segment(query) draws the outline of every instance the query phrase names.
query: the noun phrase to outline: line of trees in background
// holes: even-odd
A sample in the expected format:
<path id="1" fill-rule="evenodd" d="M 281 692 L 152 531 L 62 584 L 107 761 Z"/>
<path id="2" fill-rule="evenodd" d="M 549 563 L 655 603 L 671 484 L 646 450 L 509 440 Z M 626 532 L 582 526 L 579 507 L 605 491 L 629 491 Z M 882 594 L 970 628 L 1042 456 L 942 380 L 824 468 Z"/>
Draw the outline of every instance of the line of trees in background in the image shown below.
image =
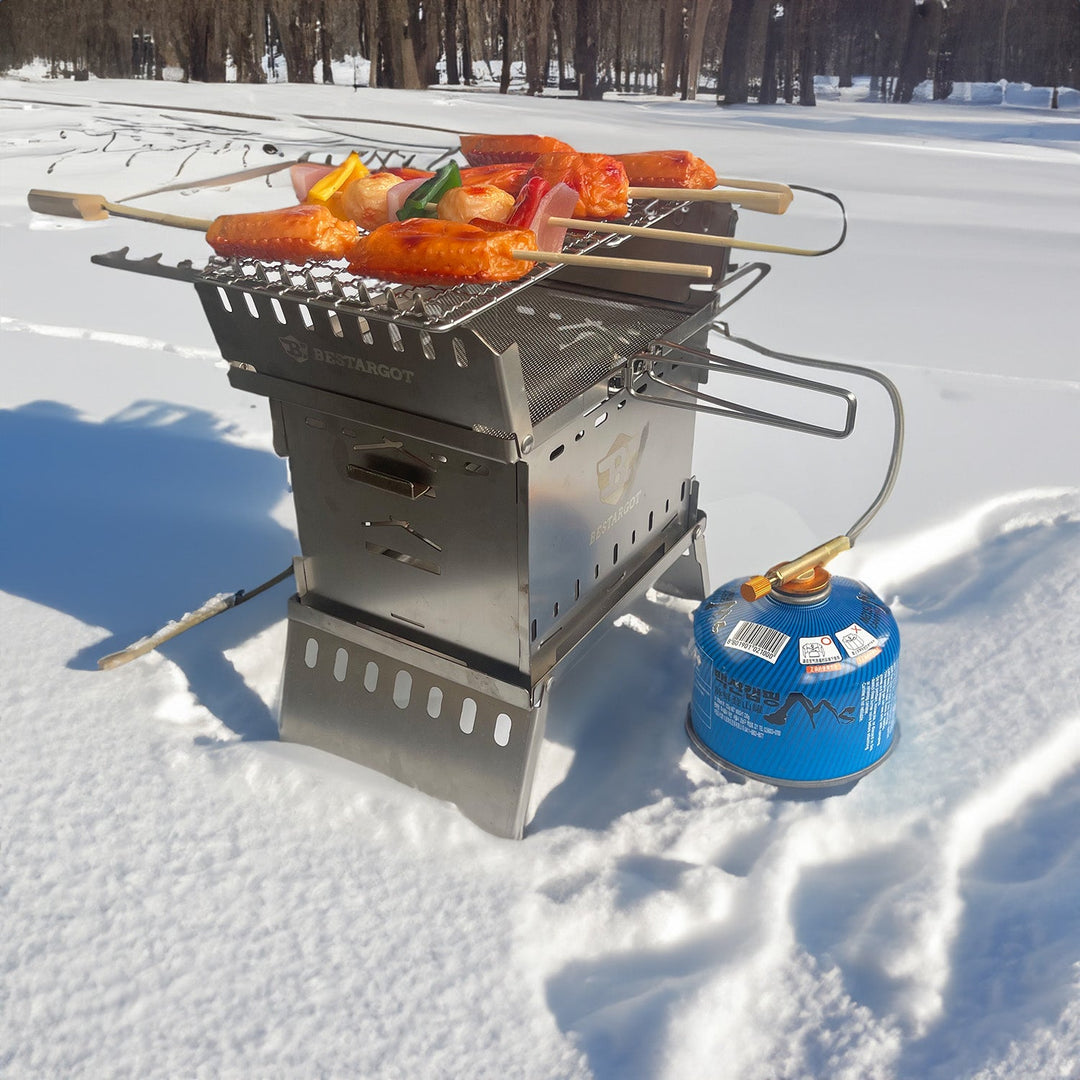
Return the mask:
<path id="1" fill-rule="evenodd" d="M 917 85 L 932 78 L 935 99 L 948 98 L 955 82 L 1017 81 L 1046 86 L 1080 86 L 1080 0 L 633 0 L 305 0 L 103 0 L 93 4 L 59 0 L 9 0 L 0 4 L 0 70 L 44 59 L 56 76 L 162 78 L 165 67 L 180 67 L 186 80 L 263 82 L 284 67 L 291 83 L 333 82 L 332 61 L 360 55 L 370 62 L 365 85 L 406 88 L 473 83 L 479 69 L 509 91 L 512 70 L 520 71 L 529 94 L 554 85 L 593 100 L 609 90 L 695 98 L 699 92 L 715 93 L 719 103 L 814 102 L 814 74 L 837 74 L 841 86 L 851 86 L 854 74 L 870 75 L 872 97 L 909 102 Z"/>

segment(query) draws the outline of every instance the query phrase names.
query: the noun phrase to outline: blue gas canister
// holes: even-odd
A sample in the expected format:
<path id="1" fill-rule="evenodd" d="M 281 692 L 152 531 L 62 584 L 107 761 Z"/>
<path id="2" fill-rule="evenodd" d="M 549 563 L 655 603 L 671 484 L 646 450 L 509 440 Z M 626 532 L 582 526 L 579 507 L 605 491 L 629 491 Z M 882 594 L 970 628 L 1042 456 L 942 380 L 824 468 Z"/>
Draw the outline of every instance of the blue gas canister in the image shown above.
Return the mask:
<path id="1" fill-rule="evenodd" d="M 819 566 L 796 580 L 782 584 L 757 601 L 746 600 L 737 580 L 715 591 L 697 610 L 694 617 L 695 671 L 687 733 L 697 752 L 714 764 L 776 785 L 810 787 L 855 781 L 884 761 L 896 743 L 895 709 L 900 636 L 889 607 L 862 582 L 831 575 Z"/>

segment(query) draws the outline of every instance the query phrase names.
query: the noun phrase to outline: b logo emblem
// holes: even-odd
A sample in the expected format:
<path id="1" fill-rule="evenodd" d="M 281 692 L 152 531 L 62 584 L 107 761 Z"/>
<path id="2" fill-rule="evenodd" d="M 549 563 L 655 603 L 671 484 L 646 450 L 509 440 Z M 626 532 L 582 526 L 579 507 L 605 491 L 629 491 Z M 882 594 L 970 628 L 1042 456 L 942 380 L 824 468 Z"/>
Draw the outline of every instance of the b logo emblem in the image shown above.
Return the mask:
<path id="1" fill-rule="evenodd" d="M 618 505 L 625 497 L 634 479 L 640 456 L 645 444 L 648 428 L 647 424 L 637 439 L 625 434 L 619 434 L 612 444 L 604 458 L 599 461 L 597 467 L 597 475 L 600 499 L 605 504 Z"/>
<path id="2" fill-rule="evenodd" d="M 308 349 L 307 345 L 293 336 L 289 336 L 279 339 L 283 350 L 290 358 L 298 363 L 302 363 L 308 361 Z"/>

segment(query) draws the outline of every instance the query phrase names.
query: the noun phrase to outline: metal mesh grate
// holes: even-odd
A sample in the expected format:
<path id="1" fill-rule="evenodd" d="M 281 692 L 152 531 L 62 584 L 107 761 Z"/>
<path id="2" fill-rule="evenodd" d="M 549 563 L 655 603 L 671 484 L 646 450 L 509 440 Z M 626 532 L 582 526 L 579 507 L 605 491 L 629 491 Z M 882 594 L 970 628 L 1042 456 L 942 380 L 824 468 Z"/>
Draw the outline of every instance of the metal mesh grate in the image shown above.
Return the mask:
<path id="1" fill-rule="evenodd" d="M 225 259 L 212 257 L 202 274 L 204 279 L 219 285 L 238 286 L 304 302 L 321 304 L 346 313 L 436 332 L 451 330 L 560 269 L 557 265 L 539 265 L 517 281 L 482 285 L 465 284 L 443 287 L 396 285 L 350 273 L 342 264 L 310 262 L 304 265 L 248 259 Z M 654 200 L 632 205 L 630 214 L 621 223 L 642 226 L 652 225 L 684 210 L 688 204 Z M 591 231 L 569 231 L 563 249 L 566 253 L 583 254 L 601 247 L 617 245 L 623 238 Z"/>
<path id="2" fill-rule="evenodd" d="M 470 325 L 487 343 L 500 352 L 516 343 L 519 348 L 523 375 L 532 423 L 538 423 L 615 371 L 624 359 L 644 349 L 653 339 L 665 335 L 687 318 L 684 312 L 640 306 L 544 288 L 533 290 L 517 300 L 493 308 L 476 317 Z"/>

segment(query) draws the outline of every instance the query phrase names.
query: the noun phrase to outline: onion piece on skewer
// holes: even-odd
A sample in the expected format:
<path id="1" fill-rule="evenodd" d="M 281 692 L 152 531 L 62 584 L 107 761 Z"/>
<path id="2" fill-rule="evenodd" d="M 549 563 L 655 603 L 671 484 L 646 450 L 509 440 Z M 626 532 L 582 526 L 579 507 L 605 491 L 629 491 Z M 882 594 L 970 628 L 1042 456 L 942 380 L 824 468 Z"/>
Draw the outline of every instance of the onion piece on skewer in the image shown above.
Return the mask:
<path id="1" fill-rule="evenodd" d="M 549 252 L 561 251 L 565 240 L 566 226 L 552 223 L 552 217 L 565 218 L 572 213 L 578 202 L 578 192 L 561 182 L 552 186 L 541 176 L 532 176 L 523 187 L 514 210 L 508 221 L 530 229 L 537 235 L 537 244 L 540 249 Z"/>

